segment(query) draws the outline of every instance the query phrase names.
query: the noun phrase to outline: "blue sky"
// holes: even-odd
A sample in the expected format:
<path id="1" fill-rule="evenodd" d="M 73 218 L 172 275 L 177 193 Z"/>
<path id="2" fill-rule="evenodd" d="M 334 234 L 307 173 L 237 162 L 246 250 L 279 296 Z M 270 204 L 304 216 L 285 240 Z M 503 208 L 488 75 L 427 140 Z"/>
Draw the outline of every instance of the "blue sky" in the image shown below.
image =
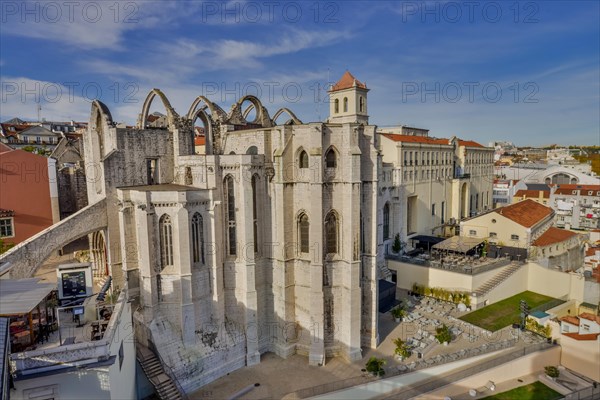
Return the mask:
<path id="1" fill-rule="evenodd" d="M 227 110 L 242 94 L 258 94 L 271 114 L 283 106 L 290 107 L 304 122 L 325 120 L 329 114 L 325 88 L 348 69 L 370 88 L 368 103 L 371 124 L 382 126 L 405 124 L 431 129 L 431 136 L 444 137 L 455 135 L 487 143 L 493 140 L 510 140 L 519 145 L 577 144 L 600 145 L 600 1 L 481 2 L 373 2 L 193 1 L 173 2 L 161 1 L 83 2 L 23 2 L 7 1 L 0 3 L 0 78 L 2 82 L 0 121 L 16 116 L 35 120 L 37 100 L 41 102 L 43 117 L 54 120 L 88 120 L 90 98 L 98 97 L 109 106 L 115 120 L 133 124 L 151 87 L 161 88 L 179 113 L 185 113 L 195 97 L 203 93 Z M 156 101 L 152 110 L 162 111 Z"/>

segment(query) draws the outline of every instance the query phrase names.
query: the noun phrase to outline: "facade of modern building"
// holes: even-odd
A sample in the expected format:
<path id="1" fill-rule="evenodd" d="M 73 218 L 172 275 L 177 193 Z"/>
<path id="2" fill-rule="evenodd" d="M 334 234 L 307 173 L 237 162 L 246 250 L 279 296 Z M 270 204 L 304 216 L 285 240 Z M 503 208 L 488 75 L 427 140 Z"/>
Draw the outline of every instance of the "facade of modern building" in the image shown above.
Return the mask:
<path id="1" fill-rule="evenodd" d="M 556 212 L 556 218 L 555 222 L 556 226 L 568 229 L 586 230 L 588 231 L 600 228 L 600 185 L 577 185 L 567 184 L 552 186 L 549 198 L 549 204 Z"/>
<path id="2" fill-rule="evenodd" d="M 492 200 L 494 208 L 501 207 L 512 203 L 512 200 L 516 192 L 515 184 L 519 181 L 514 180 L 498 179 L 494 179 L 493 184 Z"/>
<path id="3" fill-rule="evenodd" d="M 383 159 L 383 166 L 380 173 L 380 194 L 379 199 L 380 209 L 383 214 L 381 224 L 382 246 L 389 246 L 394 240 L 396 234 L 400 234 L 400 241 L 405 242 L 416 234 L 438 236 L 453 235 L 459 220 L 492 209 L 493 148 L 484 147 L 476 142 L 463 140 L 454 137 L 449 139 L 432 138 L 425 134 L 419 135 L 408 135 L 403 131 L 396 133 L 388 131 L 380 134 L 381 148 Z M 388 249 L 382 249 L 381 255 L 386 253 Z"/>

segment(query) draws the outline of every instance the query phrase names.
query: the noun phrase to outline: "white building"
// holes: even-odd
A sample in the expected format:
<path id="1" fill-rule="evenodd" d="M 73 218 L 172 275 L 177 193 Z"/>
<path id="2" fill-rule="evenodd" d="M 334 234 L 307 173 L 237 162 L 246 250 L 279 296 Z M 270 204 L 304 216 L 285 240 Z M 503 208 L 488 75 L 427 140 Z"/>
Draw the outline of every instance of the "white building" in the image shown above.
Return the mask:
<path id="1" fill-rule="evenodd" d="M 600 185 L 576 185 L 556 185 L 551 188 L 549 204 L 556 212 L 556 217 L 555 222 L 556 226 L 568 229 L 589 230 L 600 229 Z"/>

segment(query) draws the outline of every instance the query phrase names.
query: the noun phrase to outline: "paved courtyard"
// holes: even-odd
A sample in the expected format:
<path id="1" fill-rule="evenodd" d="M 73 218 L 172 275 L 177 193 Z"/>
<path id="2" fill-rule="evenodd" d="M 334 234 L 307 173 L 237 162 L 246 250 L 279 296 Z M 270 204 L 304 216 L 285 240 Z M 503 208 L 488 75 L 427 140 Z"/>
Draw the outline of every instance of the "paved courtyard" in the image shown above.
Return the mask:
<path id="1" fill-rule="evenodd" d="M 390 313 L 379 314 L 380 344 L 376 349 L 365 350 L 363 359 L 350 364 L 341 358 L 328 359 L 323 367 L 309 366 L 306 357 L 295 355 L 285 360 L 271 353 L 263 354 L 260 364 L 240 369 L 205 386 L 198 391 L 190 395 L 190 399 L 215 398 L 227 398 L 240 393 L 239 399 L 295 398 L 302 397 L 297 393 L 293 393 L 305 388 L 317 387 L 313 392 L 325 393 L 331 390 L 358 385 L 376 379 L 362 371 L 368 358 L 372 356 L 386 359 L 386 377 L 466 359 L 513 346 L 519 347 L 544 340 L 534 335 L 520 332 L 508 327 L 492 334 L 458 319 L 463 313 L 456 311 L 456 305 L 427 298 L 419 299 L 407 296 L 406 292 L 398 294 L 408 307 L 409 314 L 403 322 L 396 323 Z M 413 354 L 408 359 L 400 361 L 393 356 L 395 347 L 392 341 L 398 337 L 407 340 L 413 350 Z M 453 332 L 453 340 L 446 346 L 439 344 L 434 337 L 435 329 L 445 323 Z"/>

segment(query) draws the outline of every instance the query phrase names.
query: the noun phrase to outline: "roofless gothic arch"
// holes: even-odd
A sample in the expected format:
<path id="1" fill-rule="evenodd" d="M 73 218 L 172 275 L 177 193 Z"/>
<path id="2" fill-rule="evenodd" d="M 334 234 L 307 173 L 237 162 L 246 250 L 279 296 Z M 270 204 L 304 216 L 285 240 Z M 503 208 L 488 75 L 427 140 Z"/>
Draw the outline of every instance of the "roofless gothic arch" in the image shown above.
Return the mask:
<path id="1" fill-rule="evenodd" d="M 150 107 L 156 95 L 158 95 L 162 102 L 166 110 L 167 116 L 167 125 L 171 128 L 175 125 L 175 121 L 180 117 L 174 110 L 166 96 L 159 89 L 153 88 L 149 93 L 144 102 L 143 108 L 138 120 L 138 128 L 144 129 L 146 126 L 146 122 L 149 113 Z"/>
<path id="2" fill-rule="evenodd" d="M 257 124 L 263 127 L 270 127 L 273 125 L 268 113 L 268 112 L 257 97 L 252 95 L 246 95 L 237 101 L 232 107 L 228 117 L 229 122 L 235 124 L 246 124 L 248 123 Z M 256 118 L 252 121 L 247 121 L 244 116 L 249 114 L 252 109 L 256 110 Z M 242 106 L 245 101 L 249 101 L 253 105 L 244 111 L 242 111 Z"/>
<path id="3" fill-rule="evenodd" d="M 285 124 L 289 123 L 290 121 L 295 125 L 301 125 L 302 121 L 298 119 L 294 113 L 290 110 L 288 108 L 284 107 L 285 108 L 280 108 L 274 115 L 272 119 L 272 121 L 273 125 L 277 125 L 276 121 L 279 117 L 280 116 L 285 113 L 289 115 L 290 118 Z"/>

